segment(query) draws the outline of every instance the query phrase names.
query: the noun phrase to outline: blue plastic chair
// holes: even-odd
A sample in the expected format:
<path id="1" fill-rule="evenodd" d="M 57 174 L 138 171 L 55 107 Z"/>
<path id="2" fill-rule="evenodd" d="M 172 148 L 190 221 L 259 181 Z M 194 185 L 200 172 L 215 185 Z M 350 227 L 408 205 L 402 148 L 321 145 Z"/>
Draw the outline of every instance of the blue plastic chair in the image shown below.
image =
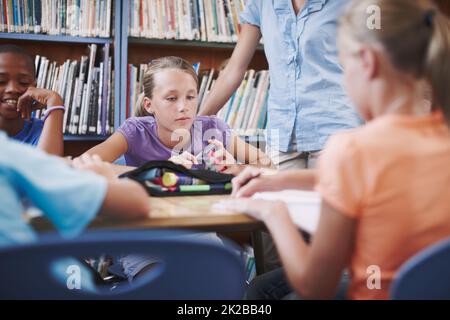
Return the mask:
<path id="1" fill-rule="evenodd" d="M 18 245 L 0 249 L 0 299 L 171 299 L 175 300 L 206 299 L 242 299 L 245 288 L 245 273 L 243 260 L 240 256 L 235 245 L 225 240 L 224 245 L 196 238 L 193 232 L 167 230 L 153 230 L 149 231 L 114 231 L 88 232 L 75 239 L 67 240 L 55 235 L 44 236 L 39 242 L 25 245 Z M 129 253 L 143 254 L 158 258 L 159 263 L 152 269 L 131 283 L 126 283 L 114 289 L 93 285 L 92 274 L 78 259 L 85 257 L 97 257 L 104 253 L 113 256 Z M 80 290 L 77 281 L 71 281 L 78 276 L 83 279 Z M 81 272 L 73 273 L 81 266 Z"/>
<path id="2" fill-rule="evenodd" d="M 423 250 L 408 260 L 399 270 L 391 286 L 391 298 L 398 300 L 427 300 L 431 299 L 435 300 L 450 299 L 450 279 L 449 275 L 450 267 L 450 238 L 442 241 Z"/>

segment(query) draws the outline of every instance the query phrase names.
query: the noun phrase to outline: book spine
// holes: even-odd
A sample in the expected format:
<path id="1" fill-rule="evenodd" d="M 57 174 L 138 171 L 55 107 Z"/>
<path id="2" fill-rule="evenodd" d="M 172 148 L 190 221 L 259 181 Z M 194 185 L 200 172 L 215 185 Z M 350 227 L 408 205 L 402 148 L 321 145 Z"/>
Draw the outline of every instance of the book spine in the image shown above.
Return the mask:
<path id="1" fill-rule="evenodd" d="M 6 10 L 4 8 L 4 4 L 2 0 L 0 0 L 0 16 L 1 14 L 0 20 L 1 18 L 0 32 L 5 32 L 5 23 L 4 14 Z"/>
<path id="2" fill-rule="evenodd" d="M 130 64 L 128 64 L 127 71 L 127 83 L 126 98 L 127 96 L 126 103 L 126 119 L 128 119 L 130 115 L 130 80 L 131 82 L 130 73 Z"/>
<path id="3" fill-rule="evenodd" d="M 142 23 L 140 37 L 146 37 L 147 33 L 148 19 L 148 10 L 147 5 L 148 1 L 146 0 L 141 0 L 141 9 Z"/>
<path id="4" fill-rule="evenodd" d="M 28 4 L 28 23 L 29 21 L 28 31 L 29 33 L 33 33 L 34 31 L 34 26 L 36 23 L 34 20 L 34 5 L 33 0 L 27 0 Z"/>
<path id="5" fill-rule="evenodd" d="M 142 37 L 143 25 L 143 5 L 142 0 L 139 0 L 138 3 L 138 12 L 139 20 L 137 32 L 138 32 L 138 36 Z"/>
<path id="6" fill-rule="evenodd" d="M 212 18 L 213 24 L 214 40 L 212 41 L 220 41 L 219 34 L 219 30 L 218 13 L 217 2 L 216 0 L 212 0 Z"/>
<path id="7" fill-rule="evenodd" d="M 97 104 L 97 113 L 96 134 L 100 135 L 102 131 L 102 114 L 103 110 L 102 109 L 103 102 L 103 97 L 104 77 L 104 71 L 105 67 L 104 66 L 104 61 L 100 62 L 99 71 L 98 93 L 97 96 L 98 99 Z"/>
<path id="8" fill-rule="evenodd" d="M 147 6 L 148 12 L 148 27 L 146 35 L 147 38 L 154 38 L 156 37 L 155 32 L 155 13 L 156 15 L 155 8 L 155 1 L 146 1 L 148 2 Z"/>
<path id="9" fill-rule="evenodd" d="M 99 68 L 94 68 L 93 70 L 91 91 L 88 110 L 86 120 L 86 133 L 92 134 L 96 133 L 97 116 L 98 110 L 98 86 Z"/>
<path id="10" fill-rule="evenodd" d="M 22 33 L 23 31 L 24 25 L 23 16 L 24 18 L 23 11 L 23 5 L 22 0 L 15 0 L 15 2 L 17 6 L 17 32 Z"/>
<path id="11" fill-rule="evenodd" d="M 86 56 L 82 56 L 81 59 L 79 73 L 77 90 L 76 95 L 75 107 L 73 110 L 73 114 L 71 124 L 70 133 L 72 134 L 76 134 L 78 130 L 78 126 L 80 117 L 80 112 L 82 101 L 84 81 L 85 81 L 85 77 L 87 69 L 87 63 L 88 57 Z"/>
<path id="12" fill-rule="evenodd" d="M 82 116 L 80 120 L 80 134 L 86 134 L 87 130 L 87 121 L 88 109 L 90 105 L 91 97 L 92 84 L 93 80 L 93 75 L 95 64 L 95 60 L 97 48 L 97 44 L 92 44 L 90 47 L 91 53 L 90 51 L 89 65 L 87 82 L 86 89 L 86 94 L 84 102 L 84 107 L 81 114 Z"/>
<path id="13" fill-rule="evenodd" d="M 66 94 L 64 100 L 66 108 L 64 116 L 63 129 L 64 127 L 64 133 L 69 133 L 68 129 L 70 121 L 70 116 L 73 104 L 73 96 L 75 89 L 75 85 L 76 81 L 75 74 L 77 66 L 77 62 L 73 60 L 70 64 L 69 72 L 68 77 L 68 86 L 66 90 Z"/>
<path id="14" fill-rule="evenodd" d="M 171 31 L 170 38 L 175 39 L 179 36 L 177 34 L 177 30 L 176 11 L 175 4 L 174 0 L 169 0 L 170 15 L 170 19 Z"/>
<path id="15" fill-rule="evenodd" d="M 109 62 L 110 58 L 109 57 L 110 44 L 105 44 L 104 49 L 104 53 L 103 68 L 104 66 L 103 75 L 102 95 L 101 114 L 101 134 L 104 135 L 106 134 L 106 124 L 107 112 L 108 92 L 110 91 L 110 87 Z"/>
<path id="16" fill-rule="evenodd" d="M 29 6 L 29 0 L 20 0 L 22 1 L 23 9 L 23 14 L 24 22 L 23 31 L 24 33 L 28 33 L 30 29 L 30 24 L 32 23 L 30 20 L 30 14 L 31 9 Z"/>
<path id="17" fill-rule="evenodd" d="M 200 31 L 201 30 L 200 23 L 200 14 L 198 0 L 191 0 L 192 7 L 193 13 L 193 19 L 192 23 L 193 27 L 193 36 L 195 40 L 201 40 L 201 36 Z"/>
<path id="18" fill-rule="evenodd" d="M 5 4 L 6 9 L 7 19 L 7 28 L 8 32 L 14 32 L 14 26 L 13 13 L 12 4 L 12 0 L 5 0 L 6 2 L 6 6 Z"/>
<path id="19" fill-rule="evenodd" d="M 112 27 L 111 25 L 112 7 L 112 0 L 107 0 L 106 7 L 107 7 L 106 24 L 106 30 L 104 36 L 106 37 L 110 37 L 112 33 L 111 31 Z M 119 32 L 117 29 L 116 32 Z M 117 1 L 119 0 L 115 0 Z M 118 5 L 117 3 L 116 5 Z"/>
<path id="20" fill-rule="evenodd" d="M 107 111 L 106 124 L 105 126 L 106 134 L 111 133 L 114 131 L 114 111 L 112 107 L 114 105 L 113 101 L 114 93 L 114 83 L 115 81 L 114 74 L 112 71 L 112 58 L 109 58 L 108 65 L 108 80 L 107 80 L 109 85 L 108 96 L 106 109 Z"/>
<path id="21" fill-rule="evenodd" d="M 93 33 L 95 37 L 99 37 L 101 36 L 101 32 L 100 26 L 102 19 L 100 12 L 101 8 L 101 5 L 100 0 L 96 0 L 95 5 L 95 15 L 93 25 Z"/>
<path id="22" fill-rule="evenodd" d="M 17 32 L 15 33 L 21 32 L 19 31 L 18 20 L 18 11 L 17 2 L 16 0 L 12 0 L 13 19 L 13 32 Z"/>

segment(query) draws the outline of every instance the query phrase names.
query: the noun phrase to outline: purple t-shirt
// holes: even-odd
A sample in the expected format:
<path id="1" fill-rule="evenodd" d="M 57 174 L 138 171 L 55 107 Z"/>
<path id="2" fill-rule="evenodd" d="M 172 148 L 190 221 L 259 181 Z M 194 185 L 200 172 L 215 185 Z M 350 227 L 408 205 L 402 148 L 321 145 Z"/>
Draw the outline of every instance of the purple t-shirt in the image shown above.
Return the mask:
<path id="1" fill-rule="evenodd" d="M 145 117 L 133 117 L 128 119 L 120 126 L 118 130 L 125 138 L 128 144 L 128 151 L 124 154 L 126 165 L 138 167 L 150 160 L 167 160 L 178 153 L 167 147 L 161 142 L 157 134 L 157 124 L 153 116 Z M 199 154 L 208 144 L 208 140 L 214 138 L 222 142 L 227 150 L 231 140 L 231 130 L 225 122 L 215 116 L 197 116 L 194 121 L 191 131 L 191 144 L 182 150 L 189 152 L 195 156 Z"/>

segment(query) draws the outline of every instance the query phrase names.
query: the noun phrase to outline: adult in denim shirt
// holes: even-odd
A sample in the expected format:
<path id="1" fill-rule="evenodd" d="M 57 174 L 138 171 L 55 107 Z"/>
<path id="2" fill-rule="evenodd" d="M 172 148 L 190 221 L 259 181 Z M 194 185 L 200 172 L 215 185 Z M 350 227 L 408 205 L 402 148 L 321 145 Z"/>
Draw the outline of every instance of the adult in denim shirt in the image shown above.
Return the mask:
<path id="1" fill-rule="evenodd" d="M 268 132 L 267 141 L 274 163 L 279 163 L 281 169 L 313 167 L 317 152 L 321 150 L 329 136 L 336 132 L 358 126 L 362 122 L 346 96 L 342 86 L 342 69 L 339 63 L 336 42 L 336 32 L 337 20 L 347 4 L 348 0 L 247 0 L 245 9 L 240 15 L 242 26 L 240 37 L 229 63 L 217 81 L 215 87 L 209 95 L 201 114 L 214 114 L 223 106 L 239 85 L 262 36 L 264 43 L 264 49 L 269 64 L 270 82 L 270 91 L 268 105 Z"/>
<path id="2" fill-rule="evenodd" d="M 337 21 L 349 1 L 345 0 L 247 0 L 245 9 L 240 15 L 242 26 L 240 37 L 229 62 L 210 93 L 200 114 L 205 115 L 214 114 L 223 106 L 239 85 L 262 37 L 264 41 L 264 50 L 269 64 L 270 86 L 268 109 L 267 143 L 272 162 L 282 170 L 308 168 L 313 168 L 319 153 L 329 136 L 336 132 L 358 126 L 362 121 L 348 99 L 342 85 L 342 68 L 339 63 L 336 40 Z M 280 266 L 275 247 L 268 234 L 262 232 L 266 272 Z"/>

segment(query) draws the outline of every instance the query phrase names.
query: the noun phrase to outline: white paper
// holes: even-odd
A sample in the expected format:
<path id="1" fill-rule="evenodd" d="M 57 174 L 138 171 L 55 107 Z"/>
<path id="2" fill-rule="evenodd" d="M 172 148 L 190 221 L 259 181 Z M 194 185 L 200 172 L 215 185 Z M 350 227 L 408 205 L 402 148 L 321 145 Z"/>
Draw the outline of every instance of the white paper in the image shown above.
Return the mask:
<path id="1" fill-rule="evenodd" d="M 278 192 L 267 192 L 257 193 L 251 198 L 256 199 L 262 199 L 271 201 L 280 200 L 286 203 L 291 218 L 296 225 L 301 229 L 309 233 L 314 233 L 317 228 L 319 220 L 321 207 L 321 198 L 319 193 L 315 192 L 295 190 L 285 190 Z M 236 214 L 237 212 L 229 209 L 227 206 L 227 200 L 214 203 L 212 207 L 216 213 L 225 214 Z"/>
<path id="2" fill-rule="evenodd" d="M 252 198 L 256 199 L 273 200 L 280 200 L 286 203 L 292 220 L 301 229 L 309 233 L 314 233 L 317 228 L 319 220 L 321 207 L 321 198 L 318 192 L 294 190 L 286 190 L 278 192 L 268 192 L 256 193 Z"/>

